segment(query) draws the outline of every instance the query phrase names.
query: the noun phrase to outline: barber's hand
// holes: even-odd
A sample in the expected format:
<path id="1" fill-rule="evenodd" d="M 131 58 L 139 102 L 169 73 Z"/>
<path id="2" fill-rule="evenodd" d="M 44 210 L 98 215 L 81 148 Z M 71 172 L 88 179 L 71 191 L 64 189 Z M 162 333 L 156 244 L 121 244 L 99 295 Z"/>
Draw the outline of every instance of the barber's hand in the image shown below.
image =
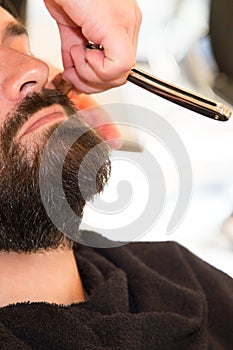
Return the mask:
<path id="1" fill-rule="evenodd" d="M 68 94 L 68 96 L 72 101 L 78 110 L 79 111 L 79 115 L 90 127 L 95 129 L 104 140 L 108 143 L 111 148 L 117 149 L 122 146 L 122 136 L 120 131 L 118 127 L 112 120 L 110 115 L 94 100 L 92 96 L 82 93 L 77 94 L 72 85 L 67 82 L 63 80 L 62 75 L 57 68 L 48 63 L 49 67 L 50 75 L 50 82 L 54 85 L 52 86 L 65 94 Z"/>
<path id="2" fill-rule="evenodd" d="M 134 66 L 137 46 L 138 34 L 141 21 L 141 13 L 137 5 L 136 0 L 44 0 L 49 11 L 56 21 L 58 25 L 61 37 L 62 53 L 64 69 L 63 77 L 73 84 L 77 90 L 87 93 L 96 93 L 125 83 L 130 70 Z M 86 46 L 89 40 L 96 44 L 100 44 L 104 47 L 104 51 L 95 50 L 86 50 Z"/>

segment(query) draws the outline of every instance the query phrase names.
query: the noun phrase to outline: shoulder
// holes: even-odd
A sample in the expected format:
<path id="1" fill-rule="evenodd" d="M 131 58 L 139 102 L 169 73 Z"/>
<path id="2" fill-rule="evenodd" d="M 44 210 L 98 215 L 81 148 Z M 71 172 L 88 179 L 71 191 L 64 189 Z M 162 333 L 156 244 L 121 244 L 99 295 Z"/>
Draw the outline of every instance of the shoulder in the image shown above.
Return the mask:
<path id="1" fill-rule="evenodd" d="M 117 246 L 120 243 L 114 242 L 116 246 L 110 244 L 113 243 L 102 236 L 90 231 L 82 231 L 82 238 L 86 237 L 85 243 L 87 246 L 82 248 L 81 250 L 86 252 L 90 255 L 94 254 L 95 255 L 101 256 L 113 264 L 126 272 L 134 270 L 137 268 L 142 271 L 146 268 L 152 272 L 153 271 L 166 278 L 171 279 L 175 282 L 182 283 L 186 280 L 195 280 L 204 285 L 218 282 L 223 285 L 226 289 L 230 288 L 231 292 L 233 292 L 233 279 L 222 272 L 216 269 L 195 255 L 186 248 L 177 243 L 172 241 L 160 242 L 140 242 L 128 243 L 123 245 Z M 97 243 L 92 248 L 88 247 L 89 243 L 93 243 Z"/>

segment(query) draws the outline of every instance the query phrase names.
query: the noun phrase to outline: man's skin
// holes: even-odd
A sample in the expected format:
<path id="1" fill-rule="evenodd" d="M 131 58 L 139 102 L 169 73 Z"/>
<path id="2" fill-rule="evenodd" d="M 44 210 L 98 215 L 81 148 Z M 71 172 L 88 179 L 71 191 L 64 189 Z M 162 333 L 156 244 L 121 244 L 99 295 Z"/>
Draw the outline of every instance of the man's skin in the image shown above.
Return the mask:
<path id="1" fill-rule="evenodd" d="M 13 303 L 27 301 L 42 301 L 68 305 L 74 302 L 79 302 L 84 300 L 84 293 L 81 280 L 79 274 L 71 248 L 63 248 L 59 249 L 35 253 L 0 252 L 0 307 Z M 27 35 L 23 33 L 23 30 L 17 34 L 14 30 L 6 30 L 10 23 L 16 23 L 15 19 L 0 6 L 0 116 L 0 131 L 3 127 L 3 123 L 6 121 L 9 112 L 15 109 L 16 107 L 28 93 L 35 92 L 40 92 L 42 88 L 53 88 L 53 86 L 48 80 L 49 69 L 47 65 L 30 54 L 28 39 Z M 28 147 L 39 138 L 40 134 L 45 126 L 42 124 L 31 132 L 21 137 L 26 128 L 25 124 L 20 131 L 17 139 Z M 51 114 L 55 112 L 54 116 L 49 122 L 45 122 L 47 128 L 53 125 L 54 123 L 63 121 L 66 117 L 63 111 L 55 105 L 50 107 L 47 113 Z M 0 151 L 0 162 L 2 165 L 2 157 Z"/>

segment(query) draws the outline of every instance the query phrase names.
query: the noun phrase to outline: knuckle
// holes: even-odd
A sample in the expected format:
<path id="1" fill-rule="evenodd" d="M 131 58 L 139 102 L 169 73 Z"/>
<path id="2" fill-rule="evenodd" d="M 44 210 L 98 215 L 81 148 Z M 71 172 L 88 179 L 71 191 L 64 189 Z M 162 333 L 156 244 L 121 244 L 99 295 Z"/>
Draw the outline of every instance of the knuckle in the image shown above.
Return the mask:
<path id="1" fill-rule="evenodd" d="M 141 25 L 142 21 L 142 12 L 138 5 L 137 4 L 136 13 L 136 21 L 138 25 Z"/>
<path id="2" fill-rule="evenodd" d="M 125 72 L 129 72 L 136 63 L 136 59 L 134 55 L 132 55 L 132 57 L 128 59 L 129 60 L 125 62 L 124 67 L 123 67 Z"/>

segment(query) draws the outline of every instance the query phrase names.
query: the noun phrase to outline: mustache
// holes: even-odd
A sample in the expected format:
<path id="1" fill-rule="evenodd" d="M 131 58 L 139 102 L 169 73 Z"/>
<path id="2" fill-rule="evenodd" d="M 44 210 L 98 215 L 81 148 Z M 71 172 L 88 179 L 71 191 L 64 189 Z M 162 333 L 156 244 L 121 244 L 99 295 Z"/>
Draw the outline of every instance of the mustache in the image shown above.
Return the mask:
<path id="1" fill-rule="evenodd" d="M 43 89 L 39 92 L 33 92 L 25 96 L 25 97 L 16 107 L 14 111 L 8 113 L 6 120 L 3 125 L 1 132 L 1 138 L 2 146 L 7 152 L 10 146 L 14 141 L 14 139 L 21 127 L 37 112 L 46 107 L 50 107 L 54 104 L 58 104 L 62 106 L 65 110 L 68 116 L 77 113 L 77 109 L 70 99 L 64 94 L 61 91 L 49 89 Z"/>

